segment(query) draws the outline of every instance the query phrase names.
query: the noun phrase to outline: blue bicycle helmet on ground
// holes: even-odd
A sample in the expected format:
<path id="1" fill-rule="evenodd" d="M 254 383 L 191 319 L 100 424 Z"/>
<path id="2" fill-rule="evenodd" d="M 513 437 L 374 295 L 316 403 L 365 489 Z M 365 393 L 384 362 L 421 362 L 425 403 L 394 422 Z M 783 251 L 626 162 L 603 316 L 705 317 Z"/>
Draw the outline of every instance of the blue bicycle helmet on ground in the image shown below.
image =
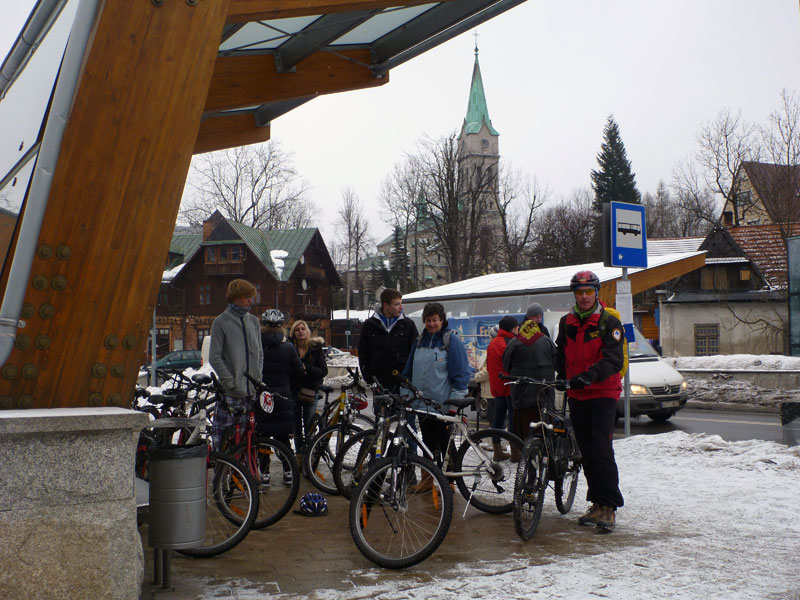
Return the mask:
<path id="1" fill-rule="evenodd" d="M 300 509 L 297 513 L 307 516 L 324 516 L 328 514 L 328 506 L 327 501 L 321 494 L 314 492 L 308 492 L 300 499 Z"/>

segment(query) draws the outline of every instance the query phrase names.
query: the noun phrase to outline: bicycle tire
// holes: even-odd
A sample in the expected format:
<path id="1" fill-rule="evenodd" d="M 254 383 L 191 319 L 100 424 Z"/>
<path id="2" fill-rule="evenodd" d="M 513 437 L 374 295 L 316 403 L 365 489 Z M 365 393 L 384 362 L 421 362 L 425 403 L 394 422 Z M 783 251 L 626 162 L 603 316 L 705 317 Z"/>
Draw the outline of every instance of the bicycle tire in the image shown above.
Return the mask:
<path id="1" fill-rule="evenodd" d="M 206 519 L 205 538 L 202 545 L 189 549 L 180 549 L 176 551 L 190 557 L 205 557 L 216 556 L 229 550 L 241 542 L 250 531 L 258 513 L 259 495 L 256 481 L 245 466 L 231 456 L 211 451 L 207 462 L 206 491 Z"/>
<path id="2" fill-rule="evenodd" d="M 360 413 L 356 413 L 353 417 L 350 422 L 351 425 L 360 430 L 367 430 L 376 428 L 376 423 L 374 419 L 366 415 Z"/>
<path id="3" fill-rule="evenodd" d="M 513 511 L 515 473 L 513 464 L 508 460 L 498 462 L 494 461 L 492 452 L 480 448 L 482 441 L 496 437 L 507 443 L 509 447 L 516 447 L 520 452 L 524 443 L 519 437 L 505 430 L 495 429 L 485 429 L 470 435 L 475 447 L 471 446 L 466 440 L 462 442 L 457 452 L 454 463 L 454 470 L 458 472 L 473 470 L 475 474 L 453 477 L 462 495 L 471 505 L 480 510 L 492 514 L 503 514 Z"/>
<path id="4" fill-rule="evenodd" d="M 359 430 L 350 425 L 337 424 L 323 429 L 309 444 L 303 457 L 305 474 L 316 488 L 323 492 L 330 494 L 338 494 L 333 475 L 333 466 L 337 453 L 346 439 L 356 434 Z"/>
<path id="5" fill-rule="evenodd" d="M 567 514 L 571 509 L 573 505 L 576 493 L 579 476 L 581 469 L 581 460 L 578 453 L 573 451 L 572 445 L 568 439 L 559 437 L 556 446 L 556 453 L 561 456 L 566 466 L 565 470 L 560 476 L 556 478 L 554 485 L 555 499 L 556 506 L 561 514 Z"/>
<path id="6" fill-rule="evenodd" d="M 348 500 L 352 497 L 353 489 L 357 486 L 358 482 L 368 470 L 371 461 L 374 456 L 373 447 L 377 429 L 367 429 L 359 432 L 346 440 L 337 454 L 333 467 L 333 477 L 338 493 Z"/>
<path id="7" fill-rule="evenodd" d="M 540 521 L 547 484 L 547 470 L 544 460 L 543 444 L 541 438 L 531 438 L 525 443 L 517 470 L 514 491 L 513 521 L 516 532 L 522 540 L 527 541 L 532 537 L 536 530 Z"/>
<path id="8" fill-rule="evenodd" d="M 277 522 L 288 513 L 298 496 L 300 474 L 294 453 L 284 444 L 273 438 L 254 436 L 251 445 L 251 456 L 247 456 L 247 443 L 243 442 L 232 452 L 233 456 L 248 468 L 256 481 L 259 492 L 259 507 L 257 517 L 252 525 L 253 529 L 263 529 Z M 287 472 L 291 474 L 291 483 L 284 485 L 284 476 Z"/>
<path id="9" fill-rule="evenodd" d="M 350 503 L 349 516 L 350 531 L 357 548 L 368 560 L 383 568 L 400 569 L 420 563 L 431 555 L 443 541 L 451 523 L 453 508 L 453 494 L 441 470 L 430 460 L 404 452 L 404 458 L 393 457 L 383 458 L 374 462 L 356 490 Z M 428 491 L 415 491 L 411 481 L 411 474 L 420 470 L 419 482 L 427 475 L 432 478 L 433 488 Z"/>

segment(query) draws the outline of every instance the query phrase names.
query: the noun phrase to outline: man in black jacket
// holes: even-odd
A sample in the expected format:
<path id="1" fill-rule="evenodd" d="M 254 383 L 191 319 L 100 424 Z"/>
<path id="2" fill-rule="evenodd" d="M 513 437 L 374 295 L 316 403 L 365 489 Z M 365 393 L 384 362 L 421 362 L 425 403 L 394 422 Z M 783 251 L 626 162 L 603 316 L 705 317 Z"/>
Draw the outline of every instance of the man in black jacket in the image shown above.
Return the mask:
<path id="1" fill-rule="evenodd" d="M 359 345 L 359 363 L 362 376 L 368 384 L 373 383 L 373 376 L 377 378 L 381 385 L 390 390 L 399 389 L 400 380 L 394 372 L 401 373 L 405 366 L 409 355 L 418 337 L 418 331 L 414 322 L 403 314 L 401 292 L 387 287 L 380 295 L 380 308 L 376 307 L 374 315 L 365 321 L 361 331 Z"/>

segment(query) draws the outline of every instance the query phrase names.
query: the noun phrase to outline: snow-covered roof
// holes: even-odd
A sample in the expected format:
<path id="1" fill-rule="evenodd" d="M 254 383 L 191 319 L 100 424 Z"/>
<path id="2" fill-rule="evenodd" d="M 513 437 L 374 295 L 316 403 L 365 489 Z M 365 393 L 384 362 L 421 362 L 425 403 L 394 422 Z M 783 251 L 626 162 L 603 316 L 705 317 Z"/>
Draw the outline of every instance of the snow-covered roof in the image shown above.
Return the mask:
<path id="1" fill-rule="evenodd" d="M 657 239 L 647 238 L 647 249 L 648 257 L 668 254 L 697 251 L 700 246 L 705 239 L 704 237 L 696 237 L 692 238 L 669 238 Z"/>
<path id="2" fill-rule="evenodd" d="M 349 312 L 349 318 L 352 319 L 357 319 L 361 321 L 364 321 L 371 317 L 374 311 L 372 309 L 366 310 L 352 310 L 352 308 Z M 334 310 L 332 315 L 332 319 L 347 319 L 348 317 L 347 315 L 348 311 L 346 310 Z"/>
<path id="3" fill-rule="evenodd" d="M 182 269 L 186 263 L 181 263 L 171 269 L 164 271 L 162 275 L 162 283 L 171 282 L 178 274 Z"/>
<path id="4" fill-rule="evenodd" d="M 418 302 L 437 299 L 489 296 L 499 296 L 550 291 L 568 291 L 570 278 L 579 270 L 591 270 L 597 274 L 601 282 L 611 281 L 621 277 L 623 269 L 615 267 L 605 267 L 602 262 L 579 265 L 574 265 L 532 270 L 490 274 L 403 295 L 403 302 Z M 648 268 L 654 268 L 704 253 L 697 251 L 656 255 L 648 255 Z M 644 270 L 640 268 L 630 268 L 627 273 L 631 274 Z"/>

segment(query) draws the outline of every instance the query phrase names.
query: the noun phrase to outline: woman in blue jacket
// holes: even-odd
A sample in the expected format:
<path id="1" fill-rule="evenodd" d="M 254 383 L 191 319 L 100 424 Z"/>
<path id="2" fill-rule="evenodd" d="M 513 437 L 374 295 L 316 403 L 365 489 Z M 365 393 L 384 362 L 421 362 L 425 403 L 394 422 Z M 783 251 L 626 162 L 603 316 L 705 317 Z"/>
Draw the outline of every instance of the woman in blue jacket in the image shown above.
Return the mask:
<path id="1" fill-rule="evenodd" d="M 416 345 L 413 347 L 404 371 L 406 378 L 428 398 L 442 405 L 442 413 L 455 414 L 456 408 L 448 404 L 448 400 L 465 398 L 471 373 L 465 348 L 455 331 L 449 329 L 444 308 L 440 303 L 429 303 L 424 306 L 422 317 L 425 328 Z M 432 418 L 422 418 L 420 420 L 423 441 L 440 461 L 447 449 L 448 436 L 447 424 Z M 427 479 L 423 479 L 418 485 L 416 491 L 425 491 L 433 486 L 426 472 Z M 418 400 L 415 407 L 420 408 L 428 407 Z"/>

